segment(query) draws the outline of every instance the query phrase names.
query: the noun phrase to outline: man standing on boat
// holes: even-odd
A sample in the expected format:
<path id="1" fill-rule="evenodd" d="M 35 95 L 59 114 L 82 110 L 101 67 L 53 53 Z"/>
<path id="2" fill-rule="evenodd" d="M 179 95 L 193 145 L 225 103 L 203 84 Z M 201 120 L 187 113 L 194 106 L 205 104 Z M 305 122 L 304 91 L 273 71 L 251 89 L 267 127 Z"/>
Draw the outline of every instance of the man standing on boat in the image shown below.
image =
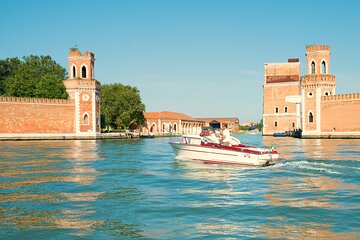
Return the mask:
<path id="1" fill-rule="evenodd" d="M 231 140 L 230 133 L 228 129 L 228 125 L 227 124 L 223 124 L 223 128 L 224 128 L 222 132 L 222 144 L 226 146 L 231 146 L 230 142 Z"/>

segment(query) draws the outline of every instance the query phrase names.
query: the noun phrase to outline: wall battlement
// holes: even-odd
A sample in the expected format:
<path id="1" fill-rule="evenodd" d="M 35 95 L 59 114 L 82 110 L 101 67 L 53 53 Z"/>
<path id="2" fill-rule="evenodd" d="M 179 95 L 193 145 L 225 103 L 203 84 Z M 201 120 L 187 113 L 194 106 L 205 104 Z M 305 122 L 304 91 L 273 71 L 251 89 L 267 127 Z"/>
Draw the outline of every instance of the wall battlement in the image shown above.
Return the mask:
<path id="1" fill-rule="evenodd" d="M 44 104 L 63 104 L 70 105 L 74 104 L 74 101 L 69 99 L 57 99 L 39 98 L 32 98 L 18 97 L 14 97 L 0 96 L 0 103 L 25 103 Z"/>
<path id="2" fill-rule="evenodd" d="M 74 50 L 76 51 L 70 51 L 68 55 L 70 57 L 86 57 L 94 59 L 92 58 L 94 58 L 94 54 L 91 52 L 87 52 L 85 51 L 82 55 L 81 52 L 78 50 Z"/>
<path id="3" fill-rule="evenodd" d="M 321 99 L 323 101 L 327 101 L 350 100 L 360 100 L 360 93 L 352 93 L 348 94 L 342 94 L 326 96 L 322 96 Z"/>
<path id="4" fill-rule="evenodd" d="M 328 45 L 307 45 L 306 48 L 306 52 L 310 52 L 323 51 L 330 51 L 330 46 Z"/>

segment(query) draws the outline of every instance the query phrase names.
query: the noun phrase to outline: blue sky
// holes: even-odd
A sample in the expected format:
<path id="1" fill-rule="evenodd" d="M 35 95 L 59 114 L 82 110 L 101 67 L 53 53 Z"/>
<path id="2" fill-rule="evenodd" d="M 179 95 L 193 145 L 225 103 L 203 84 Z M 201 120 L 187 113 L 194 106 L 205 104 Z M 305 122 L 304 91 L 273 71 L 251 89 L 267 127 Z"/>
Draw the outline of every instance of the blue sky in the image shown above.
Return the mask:
<path id="1" fill-rule="evenodd" d="M 49 55 L 67 69 L 67 55 L 69 48 L 77 45 L 81 51 L 92 51 L 95 55 L 95 77 L 104 84 L 117 82 L 138 87 L 147 111 L 172 111 L 185 113 L 193 117 L 239 117 L 240 122 L 251 121 L 260 121 L 262 110 L 262 89 L 264 74 L 264 63 L 275 62 L 285 62 L 289 58 L 300 58 L 302 74 L 305 74 L 305 48 L 307 44 L 327 44 L 332 46 L 331 65 L 331 73 L 337 77 L 337 93 L 347 93 L 360 92 L 360 4 L 356 1 L 294 1 L 186 0 L 119 0 L 109 1 L 81 0 L 73 1 L 23 0 L 1 0 L 0 5 L 0 59 L 31 55 Z"/>

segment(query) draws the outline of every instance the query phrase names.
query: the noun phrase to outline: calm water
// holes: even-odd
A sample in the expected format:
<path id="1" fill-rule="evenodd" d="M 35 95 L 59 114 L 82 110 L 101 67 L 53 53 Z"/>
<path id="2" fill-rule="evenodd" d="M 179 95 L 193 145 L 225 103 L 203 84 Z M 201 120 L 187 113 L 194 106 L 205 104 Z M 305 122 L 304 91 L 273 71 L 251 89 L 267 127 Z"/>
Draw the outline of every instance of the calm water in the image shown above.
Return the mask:
<path id="1" fill-rule="evenodd" d="M 259 146 L 275 144 L 286 161 L 272 167 L 260 168 L 247 168 L 197 163 L 176 159 L 169 144 L 169 138 L 129 140 L 69 141 L 0 142 L 0 238 L 11 239 L 129 239 L 133 238 L 150 239 L 261 239 L 265 238 L 282 239 L 360 239 L 360 140 L 304 140 L 288 138 L 264 138 L 259 135 L 238 135 L 242 141 Z"/>

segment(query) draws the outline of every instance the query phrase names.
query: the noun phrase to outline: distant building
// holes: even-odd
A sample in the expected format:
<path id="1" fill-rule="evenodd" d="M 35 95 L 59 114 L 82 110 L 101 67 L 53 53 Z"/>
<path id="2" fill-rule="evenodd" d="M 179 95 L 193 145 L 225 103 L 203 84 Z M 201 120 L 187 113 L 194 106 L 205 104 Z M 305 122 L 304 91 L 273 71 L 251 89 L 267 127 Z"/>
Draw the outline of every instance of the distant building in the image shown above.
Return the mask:
<path id="1" fill-rule="evenodd" d="M 301 129 L 303 138 L 320 138 L 327 137 L 332 138 L 351 137 L 360 138 L 360 93 L 342 94 L 336 95 L 335 91 L 336 85 L 336 77 L 330 74 L 330 46 L 324 45 L 310 45 L 306 47 L 306 68 L 307 74 L 300 78 L 300 64 L 298 59 L 289 59 L 287 63 L 269 63 L 264 65 L 263 106 L 263 135 L 271 135 L 275 132 L 284 131 L 291 131 L 295 129 Z"/>
<path id="2" fill-rule="evenodd" d="M 238 125 L 239 121 L 237 117 L 231 118 L 194 118 L 188 115 L 181 113 L 164 111 L 162 112 L 149 112 L 145 113 L 146 123 L 146 127 L 142 128 L 142 133 L 149 134 L 159 135 L 172 133 L 175 134 L 196 134 L 200 133 L 203 127 L 210 126 L 214 128 L 222 128 L 224 124 L 228 124 L 228 129 L 233 132 L 238 132 Z"/>
<path id="3" fill-rule="evenodd" d="M 226 124 L 228 125 L 228 129 L 232 132 L 238 132 L 239 128 L 239 119 L 236 117 L 231 117 L 227 118 L 196 118 L 205 122 L 205 126 L 209 126 L 215 128 L 223 128 L 224 124 Z"/>
<path id="4" fill-rule="evenodd" d="M 181 134 L 194 133 L 192 134 L 200 133 L 203 126 L 205 125 L 204 121 L 197 119 L 191 117 L 185 114 L 174 112 L 164 111 L 162 112 L 149 112 L 145 113 L 146 122 L 146 126 L 142 130 L 143 133 L 148 134 L 158 135 L 167 134 Z"/>
<path id="5" fill-rule="evenodd" d="M 239 126 L 246 127 L 252 127 L 257 125 L 257 123 L 255 122 L 247 122 L 239 124 Z"/>

